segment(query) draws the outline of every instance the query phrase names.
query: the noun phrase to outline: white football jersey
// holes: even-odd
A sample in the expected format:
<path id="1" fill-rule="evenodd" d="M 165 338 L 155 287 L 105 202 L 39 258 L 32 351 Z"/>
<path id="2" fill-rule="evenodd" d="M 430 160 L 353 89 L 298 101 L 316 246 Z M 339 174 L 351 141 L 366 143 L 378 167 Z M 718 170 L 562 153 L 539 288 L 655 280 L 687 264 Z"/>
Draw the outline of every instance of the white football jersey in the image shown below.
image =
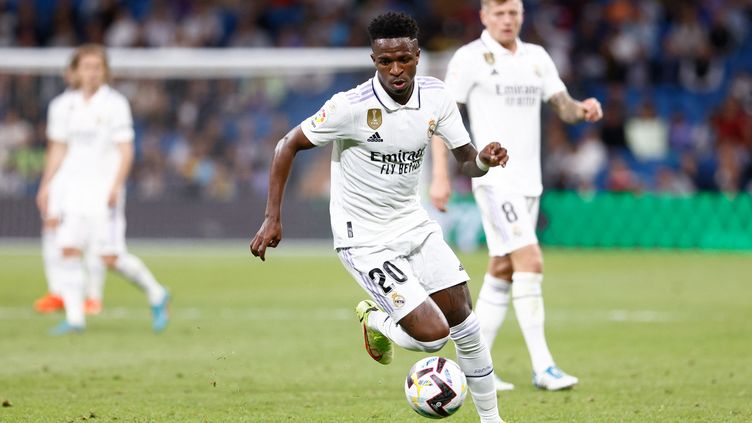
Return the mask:
<path id="1" fill-rule="evenodd" d="M 47 133 L 49 139 L 67 144 L 68 150 L 59 170 L 64 176 L 65 187 L 62 208 L 65 213 L 72 213 L 85 215 L 100 214 L 107 211 L 107 199 L 115 179 L 121 159 L 117 144 L 133 142 L 134 134 L 130 107 L 125 97 L 107 85 L 104 85 L 86 102 L 81 91 L 76 90 L 59 97 L 49 106 Z"/>
<path id="2" fill-rule="evenodd" d="M 49 185 L 48 210 L 48 216 L 59 218 L 62 211 L 66 174 L 65 169 L 61 166 L 55 174 Z M 47 132 L 49 137 L 50 130 L 56 123 L 52 121 L 54 118 L 52 111 L 59 110 L 62 104 L 70 100 L 66 99 L 75 91 L 67 88 L 64 92 L 53 98 L 49 105 L 48 121 L 47 126 Z"/>
<path id="3" fill-rule="evenodd" d="M 492 141 L 500 142 L 508 151 L 509 160 L 505 168 L 492 168 L 485 176 L 473 179 L 474 185 L 496 185 L 506 192 L 538 197 L 542 192 L 540 153 L 540 111 L 541 101 L 548 101 L 551 96 L 566 89 L 551 58 L 542 47 L 517 40 L 517 51 L 513 53 L 503 47 L 484 30 L 480 38 L 460 48 L 453 56 L 448 66 L 446 83 L 456 102 L 466 104 L 474 143 L 479 150 Z"/>
<path id="4" fill-rule="evenodd" d="M 443 82 L 433 77 L 416 77 L 413 94 L 405 105 L 400 105 L 389 96 L 378 80 L 378 75 L 353 89 L 334 95 L 315 115 L 300 124 L 303 133 L 315 146 L 334 142 L 332 154 L 330 214 L 335 248 L 358 246 L 385 245 L 429 220 L 428 214 L 421 205 L 418 193 L 419 176 L 430 140 L 434 133 L 442 137 L 450 150 L 470 143 L 470 137 L 462 122 L 456 103 L 446 90 Z"/>

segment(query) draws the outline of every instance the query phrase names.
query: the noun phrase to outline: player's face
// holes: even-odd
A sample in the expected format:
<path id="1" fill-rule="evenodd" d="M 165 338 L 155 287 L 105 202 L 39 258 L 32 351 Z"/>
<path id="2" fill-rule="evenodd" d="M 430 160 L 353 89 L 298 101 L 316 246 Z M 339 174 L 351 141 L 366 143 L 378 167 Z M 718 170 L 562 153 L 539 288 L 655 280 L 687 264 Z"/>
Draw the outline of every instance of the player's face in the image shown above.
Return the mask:
<path id="1" fill-rule="evenodd" d="M 84 54 L 79 60 L 78 65 L 75 71 L 75 80 L 84 91 L 94 91 L 104 84 L 106 75 L 106 70 L 104 62 L 100 56 L 96 54 Z"/>
<path id="2" fill-rule="evenodd" d="M 520 32 L 523 21 L 523 6 L 521 0 L 509 0 L 503 3 L 492 2 L 490 5 L 482 7 L 480 13 L 481 21 L 492 37 L 503 46 L 507 47 L 514 44 Z"/>
<path id="3" fill-rule="evenodd" d="M 372 53 L 371 57 L 377 70 L 380 83 L 393 99 L 401 104 L 405 104 L 409 99 L 412 93 L 420 52 L 416 39 L 404 38 L 393 38 L 389 39 L 377 39 L 372 42 Z"/>

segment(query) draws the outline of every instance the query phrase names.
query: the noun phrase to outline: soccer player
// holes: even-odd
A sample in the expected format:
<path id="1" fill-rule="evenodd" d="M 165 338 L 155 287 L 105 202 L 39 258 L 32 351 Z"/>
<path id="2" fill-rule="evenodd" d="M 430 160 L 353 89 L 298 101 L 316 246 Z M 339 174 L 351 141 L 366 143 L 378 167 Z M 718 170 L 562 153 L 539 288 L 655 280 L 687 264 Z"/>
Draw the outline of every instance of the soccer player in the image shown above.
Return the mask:
<path id="1" fill-rule="evenodd" d="M 473 192 L 481 213 L 489 251 L 490 259 L 476 306 L 476 312 L 486 341 L 490 348 L 505 317 L 511 299 L 532 361 L 534 385 L 542 389 L 557 390 L 571 387 L 578 383 L 578 379 L 561 371 L 555 364 L 544 337 L 544 312 L 542 295 L 543 265 L 542 255 L 535 232 L 540 196 L 542 192 L 540 155 L 540 101 L 546 101 L 565 122 L 596 121 L 602 117 L 601 105 L 594 97 L 580 102 L 571 98 L 559 76 L 552 59 L 542 47 L 523 42 L 518 38 L 523 20 L 523 5 L 521 0 L 481 0 L 480 18 L 485 28 L 480 38 L 460 48 L 449 62 L 446 80 L 447 87 L 458 103 L 466 105 L 475 144 L 481 147 L 494 140 L 502 139 L 514 159 L 504 172 L 492 168 L 485 176 L 472 180 Z M 434 139 L 433 157 L 434 163 L 430 194 L 432 202 L 439 210 L 444 211 L 451 191 L 447 167 L 446 149 Z M 498 391 L 515 387 L 495 376 Z"/>
<path id="2" fill-rule="evenodd" d="M 497 143 L 489 143 L 479 154 L 471 143 L 456 105 L 440 80 L 428 77 L 415 77 L 420 53 L 417 40 L 418 28 L 416 22 L 405 14 L 389 12 L 372 19 L 368 28 L 376 72 L 374 77 L 349 91 L 336 94 L 314 115 L 289 132 L 277 145 L 271 166 L 269 191 L 264 222 L 250 243 L 252 254 L 264 260 L 267 247 L 277 247 L 282 235 L 280 212 L 283 192 L 294 157 L 298 151 L 332 143 L 330 215 L 335 249 L 344 266 L 373 299 L 360 302 L 355 310 L 361 322 L 368 354 L 380 364 L 389 364 L 393 356 L 393 343 L 410 350 L 433 352 L 440 350 L 451 337 L 456 346 L 458 362 L 465 374 L 481 422 L 499 423 L 499 416 L 490 354 L 481 336 L 477 319 L 472 311 L 467 274 L 458 259 L 442 238 L 442 231 L 421 206 L 417 191 L 420 169 L 432 135 L 437 133 L 451 150 L 466 175 L 476 177 L 485 174 L 489 167 L 506 164 L 506 151 Z"/>
<path id="3" fill-rule="evenodd" d="M 42 248 L 43 264 L 49 292 L 34 302 L 34 309 L 40 313 L 50 313 L 65 309 L 58 281 L 58 266 L 62 257 L 61 250 L 57 246 L 57 229 L 61 220 L 61 213 L 62 197 L 65 187 L 65 173 L 58 171 L 49 185 L 46 215 L 42 217 Z M 86 284 L 87 298 L 84 304 L 85 314 L 99 314 L 102 309 L 102 302 L 105 268 L 100 258 L 88 251 L 86 255 Z M 49 105 L 51 109 L 57 108 L 56 103 L 66 103 L 66 97 L 74 93 L 77 86 L 73 69 L 69 66 L 65 69 L 64 78 L 68 88 L 62 93 L 54 98 Z"/>
<path id="4" fill-rule="evenodd" d="M 47 130 L 49 145 L 45 168 L 36 201 L 43 219 L 48 215 L 51 184 L 58 172 L 66 175 L 62 181 L 60 211 L 61 221 L 57 231 L 57 246 L 63 251 L 58 268 L 59 287 L 64 301 L 66 319 L 50 332 L 56 335 L 83 331 L 85 326 L 84 307 L 84 274 L 82 253 L 88 249 L 98 256 L 107 267 L 115 270 L 144 291 L 151 306 L 154 331 L 161 331 L 167 326 L 169 293 L 156 280 L 140 259 L 127 252 L 125 244 L 125 185 L 134 155 L 132 119 L 128 102 L 123 96 L 108 85 L 109 69 L 105 49 L 98 45 L 84 45 L 76 50 L 71 61 L 71 66 L 78 88 L 50 105 Z"/>

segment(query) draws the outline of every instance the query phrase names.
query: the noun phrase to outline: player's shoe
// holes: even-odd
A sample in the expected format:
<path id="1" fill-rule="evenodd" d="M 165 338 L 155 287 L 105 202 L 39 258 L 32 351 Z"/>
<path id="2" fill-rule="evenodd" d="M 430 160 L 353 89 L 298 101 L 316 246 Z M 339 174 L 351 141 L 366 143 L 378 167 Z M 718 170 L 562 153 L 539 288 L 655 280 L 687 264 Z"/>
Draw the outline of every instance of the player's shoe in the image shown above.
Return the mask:
<path id="1" fill-rule="evenodd" d="M 555 365 L 554 365 L 547 368 L 544 372 L 537 374 L 533 373 L 533 383 L 537 388 L 552 391 L 567 389 L 571 388 L 578 383 L 578 378 L 565 373 Z"/>
<path id="2" fill-rule="evenodd" d="M 153 319 L 153 323 L 152 327 L 155 332 L 162 332 L 166 327 L 169 321 L 169 310 L 170 294 L 166 292 L 163 300 L 159 304 L 151 306 L 151 310 Z"/>
<path id="3" fill-rule="evenodd" d="M 101 314 L 103 308 L 100 300 L 90 298 L 85 300 L 84 307 L 85 314 L 90 315 L 97 315 Z"/>
<path id="4" fill-rule="evenodd" d="M 498 375 L 494 374 L 494 380 L 495 386 L 497 391 L 509 391 L 514 390 L 515 386 L 511 383 L 502 380 Z"/>
<path id="5" fill-rule="evenodd" d="M 34 302 L 34 309 L 36 312 L 44 314 L 56 312 L 64 309 L 64 303 L 62 297 L 48 293 L 42 297 L 38 299 Z"/>
<path id="6" fill-rule="evenodd" d="M 384 335 L 379 332 L 368 327 L 367 323 L 370 312 L 379 310 L 375 303 L 369 300 L 363 300 L 355 307 L 356 314 L 362 324 L 365 348 L 370 357 L 381 364 L 387 365 L 392 362 L 394 354 L 394 348 L 391 341 Z"/>
<path id="7" fill-rule="evenodd" d="M 61 336 L 71 334 L 78 334 L 83 333 L 85 327 L 81 326 L 77 326 L 69 324 L 65 319 L 56 326 L 49 331 L 49 334 L 55 336 Z"/>

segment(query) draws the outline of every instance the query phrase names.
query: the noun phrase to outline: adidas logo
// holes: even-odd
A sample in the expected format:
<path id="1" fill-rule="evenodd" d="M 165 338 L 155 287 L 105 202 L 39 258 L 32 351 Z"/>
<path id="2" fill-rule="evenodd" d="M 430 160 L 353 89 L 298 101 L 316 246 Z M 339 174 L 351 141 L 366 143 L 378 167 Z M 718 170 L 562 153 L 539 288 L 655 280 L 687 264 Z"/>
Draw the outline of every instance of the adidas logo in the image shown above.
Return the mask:
<path id="1" fill-rule="evenodd" d="M 367 142 L 383 142 L 383 140 L 380 136 L 378 132 L 375 132 L 372 136 L 367 139 Z"/>
<path id="2" fill-rule="evenodd" d="M 461 263 L 459 266 L 459 271 L 463 271 L 465 270 L 463 265 Z"/>
<path id="3" fill-rule="evenodd" d="M 491 75 L 497 75 L 499 74 L 497 70 L 494 68 L 491 73 Z"/>

